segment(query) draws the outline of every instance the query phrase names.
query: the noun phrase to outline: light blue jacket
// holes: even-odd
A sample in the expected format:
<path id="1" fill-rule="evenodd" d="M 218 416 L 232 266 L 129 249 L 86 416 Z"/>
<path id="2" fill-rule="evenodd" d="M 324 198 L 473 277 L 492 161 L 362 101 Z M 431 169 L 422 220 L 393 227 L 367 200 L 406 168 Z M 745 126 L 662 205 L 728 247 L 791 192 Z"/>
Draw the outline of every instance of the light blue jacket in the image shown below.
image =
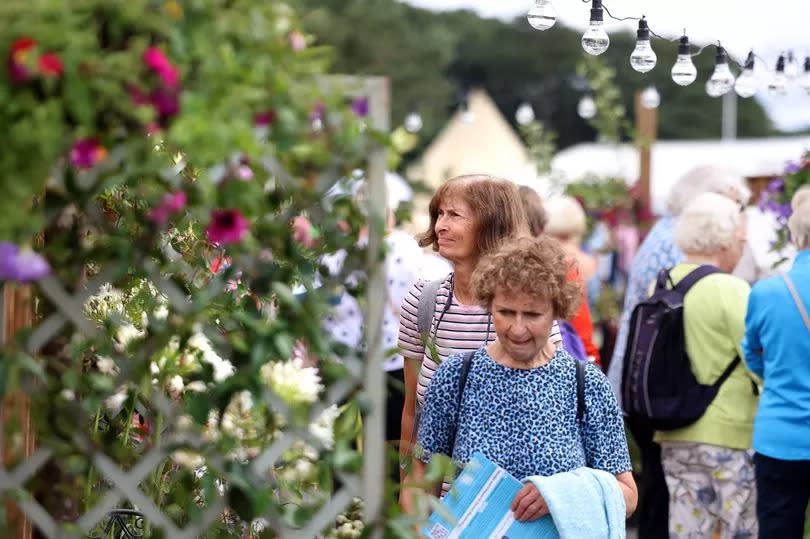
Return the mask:
<path id="1" fill-rule="evenodd" d="M 787 460 L 810 460 L 810 334 L 783 278 L 773 277 L 757 282 L 750 292 L 746 321 L 746 332 L 742 343 L 746 362 L 750 370 L 762 378 L 764 382 L 753 433 L 753 447 L 757 452 L 772 458 Z M 789 273 L 807 311 L 810 312 L 810 249 L 799 252 Z"/>

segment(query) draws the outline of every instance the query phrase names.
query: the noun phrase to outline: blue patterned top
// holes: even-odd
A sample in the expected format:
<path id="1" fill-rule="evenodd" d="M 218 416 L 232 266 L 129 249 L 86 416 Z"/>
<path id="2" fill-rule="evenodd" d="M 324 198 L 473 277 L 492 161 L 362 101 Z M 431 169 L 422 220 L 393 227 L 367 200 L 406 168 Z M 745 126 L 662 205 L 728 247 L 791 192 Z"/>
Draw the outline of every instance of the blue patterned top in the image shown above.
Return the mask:
<path id="1" fill-rule="evenodd" d="M 615 394 L 621 405 L 621 382 L 623 370 L 623 361 L 628 337 L 630 320 L 633 310 L 638 304 L 649 296 L 650 286 L 655 280 L 660 270 L 675 267 L 683 258 L 683 254 L 674 242 L 674 233 L 676 218 L 671 216 L 665 216 L 658 220 L 649 232 L 639 248 L 633 260 L 625 293 L 624 304 L 614 350 L 608 371 L 608 378 Z"/>
<path id="2" fill-rule="evenodd" d="M 576 419 L 576 362 L 565 350 L 559 350 L 547 364 L 533 369 L 514 369 L 496 363 L 483 347 L 476 351 L 471 363 L 459 415 L 457 400 L 463 355 L 455 355 L 442 363 L 428 389 L 425 406 L 418 432 L 418 442 L 424 451 L 423 460 L 427 462 L 434 453 L 449 455 L 459 464 L 465 464 L 475 451 L 479 451 L 519 479 L 534 475 L 547 476 L 585 466 L 615 474 L 632 470 L 620 410 L 603 373 L 593 365 L 586 365 L 585 388 L 586 411 L 581 422 Z M 458 422 L 456 443 L 450 438 Z"/>

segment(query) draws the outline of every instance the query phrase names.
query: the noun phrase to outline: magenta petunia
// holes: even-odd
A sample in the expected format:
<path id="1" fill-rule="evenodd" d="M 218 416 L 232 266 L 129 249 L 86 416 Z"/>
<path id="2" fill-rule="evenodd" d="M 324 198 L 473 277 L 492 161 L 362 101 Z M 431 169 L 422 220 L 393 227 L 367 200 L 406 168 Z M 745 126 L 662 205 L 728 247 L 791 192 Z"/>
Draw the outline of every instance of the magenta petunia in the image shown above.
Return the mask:
<path id="1" fill-rule="evenodd" d="M 181 191 L 175 193 L 168 193 L 164 195 L 160 203 L 147 213 L 147 218 L 151 221 L 157 224 L 162 225 L 166 223 L 172 213 L 176 213 L 182 210 L 187 205 L 187 196 L 185 192 Z"/>
<path id="2" fill-rule="evenodd" d="M 212 211 L 211 220 L 206 230 L 206 235 L 208 240 L 213 243 L 221 245 L 237 243 L 243 239 L 250 226 L 249 221 L 236 209 L 220 209 Z"/>
<path id="3" fill-rule="evenodd" d="M 163 51 L 156 47 L 150 47 L 143 53 L 143 62 L 158 75 L 166 86 L 170 88 L 176 87 L 179 81 L 179 71 L 170 61 Z"/>
<path id="4" fill-rule="evenodd" d="M 99 143 L 97 139 L 92 137 L 79 140 L 73 146 L 70 151 L 70 163 L 77 168 L 86 169 L 93 167 L 105 158 L 107 154 L 107 150 Z"/>
<path id="5" fill-rule="evenodd" d="M 28 250 L 22 250 L 16 245 L 12 243 L 4 241 L 0 243 L 0 280 L 5 281 L 14 281 L 26 283 L 38 280 L 50 274 L 51 269 L 45 258 L 35 252 Z"/>
<path id="6" fill-rule="evenodd" d="M 254 120 L 254 125 L 258 127 L 264 127 L 268 126 L 274 122 L 275 118 L 275 111 L 271 110 L 255 113 Z"/>
<path id="7" fill-rule="evenodd" d="M 150 95 L 150 100 L 158 115 L 160 125 L 166 125 L 167 121 L 177 115 L 180 110 L 179 96 L 177 91 L 163 88 L 155 88 Z"/>

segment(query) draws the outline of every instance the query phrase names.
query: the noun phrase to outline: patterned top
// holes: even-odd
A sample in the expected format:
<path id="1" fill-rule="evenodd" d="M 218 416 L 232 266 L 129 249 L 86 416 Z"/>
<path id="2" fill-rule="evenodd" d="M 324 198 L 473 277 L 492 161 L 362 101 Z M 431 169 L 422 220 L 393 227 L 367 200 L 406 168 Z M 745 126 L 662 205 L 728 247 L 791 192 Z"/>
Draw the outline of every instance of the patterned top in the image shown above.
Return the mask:
<path id="1" fill-rule="evenodd" d="M 563 350 L 558 350 L 547 364 L 533 369 L 514 369 L 496 363 L 483 347 L 475 353 L 471 364 L 460 410 L 457 403 L 462 356 L 454 356 L 440 366 L 428 391 L 426 405 L 419 428 L 418 442 L 425 452 L 422 459 L 427 462 L 433 453 L 451 455 L 458 464 L 466 463 L 474 451 L 479 451 L 519 479 L 534 475 L 547 476 L 585 466 L 615 474 L 632 470 L 620 410 L 605 376 L 596 366 L 586 364 L 585 389 L 585 412 L 581 423 L 576 419 L 576 360 Z M 451 437 L 456 423 L 458 427 L 455 444 Z"/>
<path id="2" fill-rule="evenodd" d="M 623 370 L 623 362 L 628 338 L 630 319 L 634 308 L 642 301 L 649 297 L 649 287 L 662 269 L 672 268 L 682 260 L 683 255 L 674 242 L 674 231 L 676 220 L 673 216 L 665 216 L 658 220 L 645 238 L 633 260 L 625 294 L 624 304 L 614 350 L 608 371 L 608 378 L 615 394 L 621 405 L 621 382 Z"/>
<path id="3" fill-rule="evenodd" d="M 437 292 L 433 320 L 430 331 L 431 338 L 435 338 L 436 349 L 441 363 L 452 354 L 475 350 L 484 344 L 494 341 L 496 336 L 489 312 L 482 306 L 460 304 L 453 295 L 452 305 L 447 306 L 452 284 L 452 273 L 445 278 Z M 422 360 L 417 389 L 417 402 L 420 407 L 424 404 L 425 392 L 439 365 L 429 356 L 418 330 L 417 320 L 418 305 L 425 282 L 421 280 L 415 283 L 402 303 L 400 321 L 398 344 L 404 357 Z M 548 340 L 555 344 L 562 341 L 558 324 L 554 321 Z"/>

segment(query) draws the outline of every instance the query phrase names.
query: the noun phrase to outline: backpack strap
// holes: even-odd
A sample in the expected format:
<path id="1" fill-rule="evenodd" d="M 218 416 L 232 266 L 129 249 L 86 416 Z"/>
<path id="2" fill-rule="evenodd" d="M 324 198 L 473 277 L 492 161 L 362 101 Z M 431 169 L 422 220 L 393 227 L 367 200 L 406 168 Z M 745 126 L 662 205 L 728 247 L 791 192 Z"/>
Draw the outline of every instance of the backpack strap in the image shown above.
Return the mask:
<path id="1" fill-rule="evenodd" d="M 732 361 L 726 368 L 718 379 L 713 385 L 714 387 L 719 388 L 726 380 L 740 363 L 741 359 L 739 355 L 736 355 Z M 758 394 L 758 391 L 755 384 L 753 384 L 754 386 L 755 393 Z"/>
<path id="2" fill-rule="evenodd" d="M 455 443 L 457 435 L 461 406 L 463 398 L 463 394 L 466 386 L 468 376 L 474 355 L 476 351 L 474 350 L 463 355 L 459 381 L 459 389 L 457 399 L 457 415 L 452 434 L 453 445 L 455 448 Z"/>
<path id="3" fill-rule="evenodd" d="M 702 278 L 715 273 L 721 273 L 721 270 L 711 265 L 702 265 L 693 270 L 676 284 L 673 289 L 683 295 L 685 295 L 688 290 Z"/>
<path id="4" fill-rule="evenodd" d="M 585 378 L 585 363 L 579 361 L 575 361 L 576 371 L 577 406 L 576 415 L 577 420 L 581 422 L 583 418 L 586 406 L 585 401 L 585 392 L 584 388 Z"/>
<path id="5" fill-rule="evenodd" d="M 802 317 L 806 327 L 810 332 L 810 317 L 798 293 L 792 280 L 792 279 L 786 274 L 783 276 L 789 291 Z"/>
<path id="6" fill-rule="evenodd" d="M 429 335 L 434 315 L 435 309 L 436 298 L 438 290 L 445 279 L 439 279 L 432 281 L 426 282 L 422 288 L 422 292 L 419 298 L 417 308 L 417 328 L 422 339 L 426 341 Z"/>

